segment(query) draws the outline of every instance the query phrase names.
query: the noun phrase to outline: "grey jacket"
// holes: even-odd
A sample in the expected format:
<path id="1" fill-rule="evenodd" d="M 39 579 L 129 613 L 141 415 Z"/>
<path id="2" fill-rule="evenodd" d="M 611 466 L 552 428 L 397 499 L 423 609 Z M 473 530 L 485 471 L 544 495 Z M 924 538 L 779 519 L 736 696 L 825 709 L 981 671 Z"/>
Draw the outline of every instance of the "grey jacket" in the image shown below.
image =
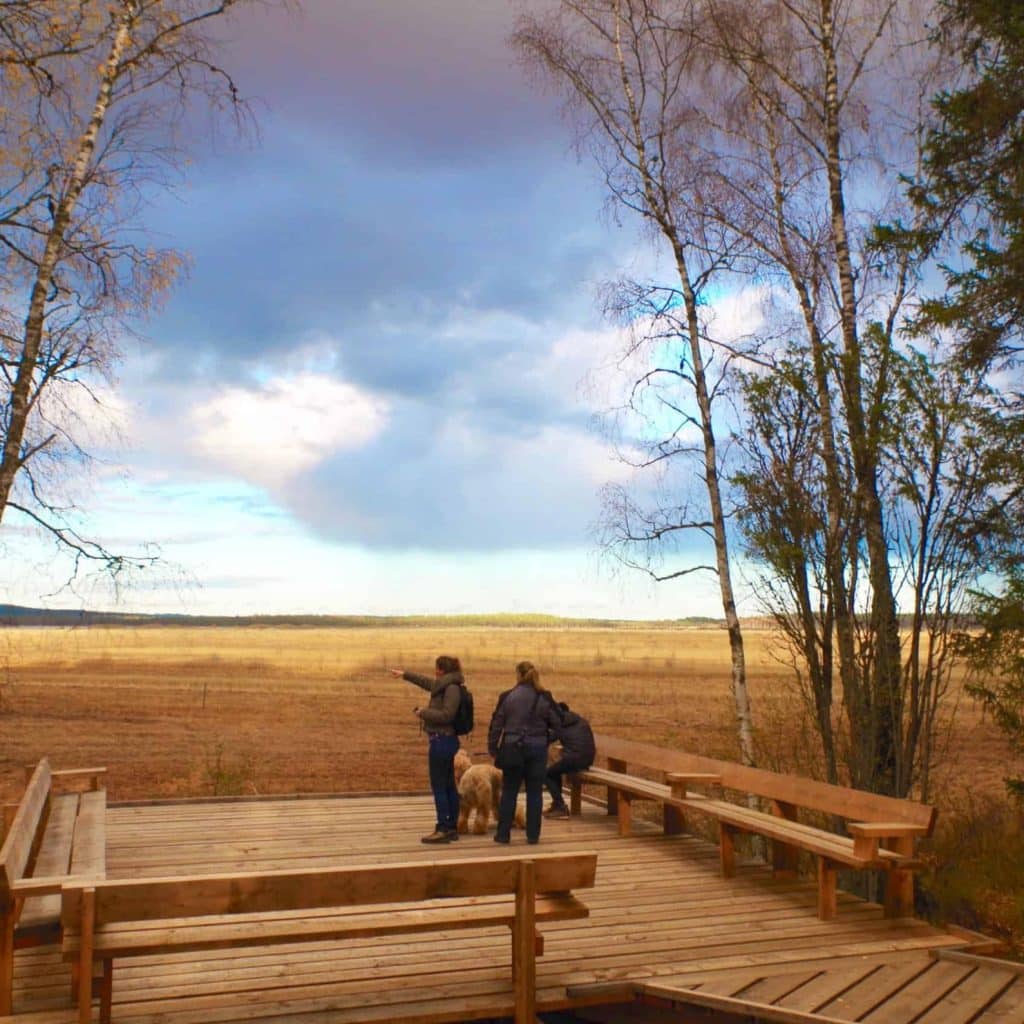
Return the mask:
<path id="1" fill-rule="evenodd" d="M 461 688 L 464 678 L 461 672 L 451 672 L 436 678 L 432 678 L 407 671 L 403 673 L 403 678 L 431 694 L 428 705 L 420 709 L 419 715 L 427 732 L 448 735 L 455 735 L 453 721 L 458 709 L 461 698 Z"/>

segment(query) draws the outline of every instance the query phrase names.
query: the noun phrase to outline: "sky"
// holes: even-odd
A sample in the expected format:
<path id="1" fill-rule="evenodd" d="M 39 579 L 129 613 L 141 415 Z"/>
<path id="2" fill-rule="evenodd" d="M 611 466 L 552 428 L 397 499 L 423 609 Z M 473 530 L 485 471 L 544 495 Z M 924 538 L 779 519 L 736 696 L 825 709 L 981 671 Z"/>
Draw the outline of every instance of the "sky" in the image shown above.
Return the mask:
<path id="1" fill-rule="evenodd" d="M 403 614 L 521 611 L 627 619 L 722 614 L 715 579 L 702 575 L 656 586 L 635 572 L 615 572 L 599 552 L 595 532 L 603 484 L 623 481 L 627 472 L 593 424 L 610 394 L 601 375 L 623 340 L 601 316 L 598 292 L 604 281 L 652 267 L 652 243 L 608 213 L 598 167 L 577 149 L 558 97 L 529 79 L 506 43 L 518 10 L 507 0 L 305 0 L 299 14 L 256 8 L 232 22 L 224 60 L 257 112 L 260 138 L 197 137 L 190 165 L 174 191 L 156 196 L 145 217 L 155 239 L 190 253 L 192 269 L 166 306 L 125 343 L 125 358 L 90 447 L 99 458 L 78 492 L 83 531 L 122 551 L 156 543 L 166 566 L 119 595 L 87 582 L 62 589 L 67 566 L 28 533 L 4 523 L 7 602 L 187 613 Z"/>

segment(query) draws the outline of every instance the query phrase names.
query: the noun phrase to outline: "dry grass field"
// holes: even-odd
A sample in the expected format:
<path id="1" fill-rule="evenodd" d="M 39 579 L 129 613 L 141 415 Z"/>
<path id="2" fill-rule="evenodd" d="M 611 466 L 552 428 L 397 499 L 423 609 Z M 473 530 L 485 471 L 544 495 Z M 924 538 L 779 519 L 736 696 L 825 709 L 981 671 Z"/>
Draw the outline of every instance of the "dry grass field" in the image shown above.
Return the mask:
<path id="1" fill-rule="evenodd" d="M 111 799 L 213 794 L 425 789 L 424 745 L 411 709 L 421 702 L 421 691 L 387 674 L 389 665 L 429 673 L 436 653 L 459 655 L 477 702 L 479 727 L 469 747 L 484 750 L 486 721 L 499 693 L 512 684 L 514 662 L 528 658 L 539 666 L 545 686 L 588 716 L 597 730 L 726 757 L 736 757 L 725 634 L 718 629 L 548 629 L 448 626 L 407 628 L 17 628 L 0 631 L 0 795 L 12 796 L 22 785 L 22 766 L 47 754 L 55 766 L 108 765 Z M 802 715 L 767 630 L 747 631 L 749 679 L 764 766 L 807 771 L 814 744 L 800 724 Z M 953 721 L 935 798 L 969 784 L 973 790 L 1000 792 L 1006 752 L 999 734 L 962 702 Z"/>
<path id="2" fill-rule="evenodd" d="M 527 658 L 539 666 L 544 684 L 591 719 L 596 730 L 728 758 L 737 757 L 725 634 L 715 628 L 520 628 L 453 625 L 363 628 L 248 627 L 20 628 L 0 630 L 0 799 L 21 794 L 25 766 L 47 755 L 55 767 L 107 765 L 111 800 L 220 795 L 427 790 L 425 743 L 411 710 L 424 699 L 421 691 L 387 673 L 389 665 L 429 673 L 437 653 L 459 655 L 477 702 L 478 729 L 468 744 L 473 752 L 485 751 L 487 722 L 498 694 L 512 684 L 514 663 Z M 953 700 L 931 798 L 941 809 L 939 834 L 929 854 L 932 866 L 922 877 L 922 903 L 937 920 L 957 920 L 1024 944 L 1024 881 L 1019 870 L 1024 834 L 1016 835 L 1002 796 L 1008 751 L 1002 738 L 969 702 Z M 758 731 L 759 764 L 779 770 L 813 773 L 815 744 L 769 630 L 746 631 L 750 687 Z M 430 802 L 424 801 L 424 827 L 430 826 Z"/>

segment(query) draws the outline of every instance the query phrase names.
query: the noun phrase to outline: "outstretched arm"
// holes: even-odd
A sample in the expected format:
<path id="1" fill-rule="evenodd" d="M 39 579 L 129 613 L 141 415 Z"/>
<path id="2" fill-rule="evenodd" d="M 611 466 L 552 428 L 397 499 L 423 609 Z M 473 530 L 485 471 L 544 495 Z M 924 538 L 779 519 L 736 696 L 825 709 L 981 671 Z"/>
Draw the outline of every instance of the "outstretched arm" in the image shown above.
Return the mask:
<path id="1" fill-rule="evenodd" d="M 401 678 L 429 692 L 432 690 L 433 682 L 430 678 L 411 672 L 406 671 L 400 668 L 392 668 L 388 670 L 395 678 Z"/>

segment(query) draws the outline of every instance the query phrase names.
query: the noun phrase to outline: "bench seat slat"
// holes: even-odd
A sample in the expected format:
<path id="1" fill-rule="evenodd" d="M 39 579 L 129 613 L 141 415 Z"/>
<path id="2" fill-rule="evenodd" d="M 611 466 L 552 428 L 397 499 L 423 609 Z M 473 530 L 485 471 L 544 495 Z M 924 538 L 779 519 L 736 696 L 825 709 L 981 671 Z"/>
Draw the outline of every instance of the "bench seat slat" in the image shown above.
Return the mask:
<path id="1" fill-rule="evenodd" d="M 632 831 L 632 799 L 657 801 L 662 804 L 664 833 L 670 835 L 683 831 L 688 811 L 718 821 L 721 873 L 728 878 L 735 870 L 735 832 L 751 833 L 771 840 L 771 865 L 775 875 L 788 875 L 798 870 L 800 850 L 817 856 L 818 916 L 826 921 L 836 914 L 836 875 L 838 866 L 886 871 L 885 914 L 891 918 L 913 914 L 913 874 L 924 863 L 914 855 L 914 839 L 932 834 L 937 812 L 934 807 L 909 799 L 877 794 L 601 734 L 595 736 L 596 753 L 607 765 L 571 775 L 572 813 L 579 813 L 583 782 L 607 786 L 609 814 L 617 815 L 620 836 Z M 815 811 L 846 822 L 849 837 L 797 820 L 799 811 Z M 692 792 L 688 787 L 700 784 L 748 795 L 752 807 L 723 799 L 718 793 Z M 758 810 L 759 801 L 771 801 L 769 811 Z M 628 769 L 660 780 L 626 773 Z"/>
<path id="2" fill-rule="evenodd" d="M 854 855 L 853 840 L 815 827 L 695 793 L 688 793 L 684 800 L 674 797 L 669 786 L 606 769 L 592 768 L 578 774 L 582 781 L 607 785 L 642 798 L 646 797 L 667 805 L 706 814 L 744 831 L 754 832 L 781 841 L 795 844 L 811 852 L 852 867 L 861 868 L 900 866 L 910 868 L 918 865 L 918 861 L 880 848 L 874 858 L 865 858 Z"/>
<path id="3" fill-rule="evenodd" d="M 72 842 L 74 834 L 75 818 L 78 811 L 78 794 L 51 795 L 49 816 L 46 823 L 44 836 L 32 872 L 32 876 L 58 876 L 67 874 L 71 859 Z"/>
<path id="4" fill-rule="evenodd" d="M 106 875 L 105 853 L 106 846 L 105 829 L 106 790 L 82 792 L 74 831 L 74 839 L 70 864 L 70 875 L 102 878 Z"/>
<path id="5" fill-rule="evenodd" d="M 33 870 L 33 877 L 54 877 L 67 875 L 70 862 L 76 815 L 78 810 L 78 794 L 67 794 L 59 796 L 51 796 L 49 816 L 46 823 L 42 842 Z M 60 921 L 60 897 L 58 893 L 26 898 L 17 926 L 18 934 L 34 932 L 41 928 L 49 929 Z"/>
<path id="6" fill-rule="evenodd" d="M 773 838 L 798 845 L 809 851 L 857 868 L 889 867 L 893 866 L 910 867 L 918 863 L 914 858 L 902 856 L 892 851 L 879 849 L 873 858 L 860 857 L 855 854 L 853 840 L 815 827 L 746 808 L 724 801 L 708 801 L 692 798 L 685 802 L 685 807 L 707 813 L 740 829 L 758 833 Z"/>
<path id="7" fill-rule="evenodd" d="M 94 956 L 98 959 L 139 955 L 171 950 L 181 952 L 294 942 L 339 940 L 393 934 L 511 925 L 515 919 L 515 907 L 511 899 L 500 903 L 467 905 L 461 901 L 450 906 L 414 907 L 398 912 L 353 914 L 345 912 L 301 918 L 289 914 L 280 919 L 269 915 L 243 921 L 220 921 L 211 925 L 200 918 L 184 919 L 178 923 L 162 922 L 160 927 L 122 923 L 102 927 L 95 932 Z M 535 917 L 539 921 L 560 921 L 581 919 L 588 916 L 588 908 L 576 896 L 537 896 Z M 63 945 L 64 958 L 76 957 L 80 944 L 80 935 L 66 930 Z"/>

